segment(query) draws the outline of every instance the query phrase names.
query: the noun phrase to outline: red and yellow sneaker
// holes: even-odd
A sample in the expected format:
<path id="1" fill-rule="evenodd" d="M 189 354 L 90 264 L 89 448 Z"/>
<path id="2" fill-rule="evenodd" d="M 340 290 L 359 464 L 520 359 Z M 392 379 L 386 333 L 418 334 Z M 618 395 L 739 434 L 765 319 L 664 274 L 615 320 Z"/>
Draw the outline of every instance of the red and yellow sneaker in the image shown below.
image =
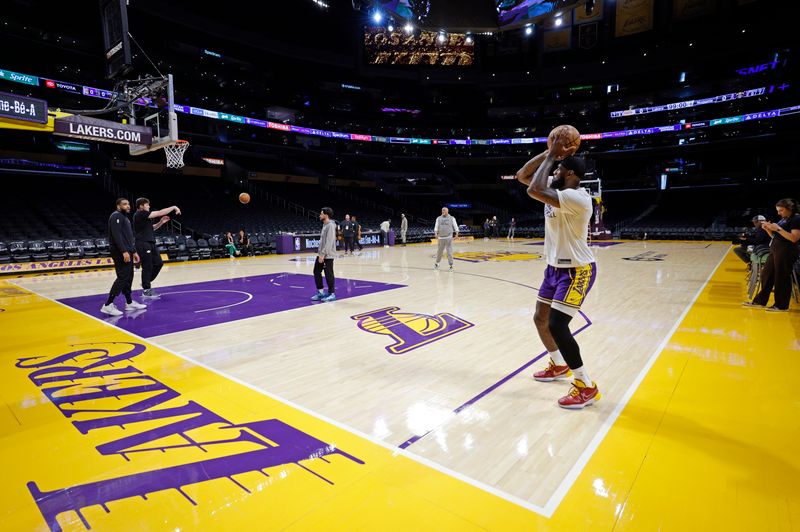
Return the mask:
<path id="1" fill-rule="evenodd" d="M 548 367 L 544 370 L 534 373 L 533 378 L 538 381 L 543 382 L 549 382 L 570 377 L 572 374 L 570 368 L 566 365 L 560 366 L 555 364 L 551 357 Z"/>
<path id="2" fill-rule="evenodd" d="M 578 379 L 575 379 L 568 394 L 558 400 L 559 407 L 569 409 L 581 409 L 598 401 L 601 396 L 595 382 L 591 388 Z"/>

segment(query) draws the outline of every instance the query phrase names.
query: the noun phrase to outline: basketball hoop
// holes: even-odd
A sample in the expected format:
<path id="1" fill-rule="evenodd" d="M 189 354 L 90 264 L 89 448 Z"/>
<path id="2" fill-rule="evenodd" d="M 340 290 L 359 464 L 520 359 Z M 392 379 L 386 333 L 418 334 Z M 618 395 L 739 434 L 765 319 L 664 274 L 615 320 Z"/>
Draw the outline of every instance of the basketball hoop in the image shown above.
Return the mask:
<path id="1" fill-rule="evenodd" d="M 184 140 L 178 140 L 173 144 L 165 145 L 163 148 L 166 154 L 167 160 L 166 168 L 177 169 L 184 167 L 183 156 L 189 146 L 189 142 Z"/>

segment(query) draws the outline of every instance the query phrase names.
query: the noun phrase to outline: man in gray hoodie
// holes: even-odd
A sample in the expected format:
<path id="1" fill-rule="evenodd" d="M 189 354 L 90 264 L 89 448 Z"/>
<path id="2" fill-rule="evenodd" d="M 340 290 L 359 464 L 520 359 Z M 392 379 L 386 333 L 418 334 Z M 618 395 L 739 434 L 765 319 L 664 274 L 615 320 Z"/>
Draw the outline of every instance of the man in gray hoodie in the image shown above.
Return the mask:
<path id="1" fill-rule="evenodd" d="M 401 225 L 400 229 L 402 244 L 405 248 L 406 244 L 406 239 L 408 228 L 408 220 L 405 215 L 406 214 L 401 214 Z"/>
<path id="2" fill-rule="evenodd" d="M 448 260 L 451 273 L 453 270 L 453 249 L 452 245 L 454 236 L 458 238 L 458 226 L 454 217 L 449 214 L 449 209 L 446 207 L 442 208 L 442 215 L 436 219 L 434 231 L 438 246 L 437 251 L 436 260 L 434 268 L 438 269 L 444 251 L 447 251 Z"/>
<path id="3" fill-rule="evenodd" d="M 335 291 L 335 280 L 333 268 L 333 264 L 336 253 L 336 244 L 337 240 L 336 223 L 332 218 L 333 214 L 332 208 L 328 207 L 322 207 L 319 218 L 323 225 L 320 238 L 317 259 L 314 266 L 314 275 L 316 286 L 318 292 L 311 299 L 315 301 L 331 302 L 336 300 Z M 327 295 L 323 291 L 323 286 L 322 273 L 324 269 L 328 290 Z"/>

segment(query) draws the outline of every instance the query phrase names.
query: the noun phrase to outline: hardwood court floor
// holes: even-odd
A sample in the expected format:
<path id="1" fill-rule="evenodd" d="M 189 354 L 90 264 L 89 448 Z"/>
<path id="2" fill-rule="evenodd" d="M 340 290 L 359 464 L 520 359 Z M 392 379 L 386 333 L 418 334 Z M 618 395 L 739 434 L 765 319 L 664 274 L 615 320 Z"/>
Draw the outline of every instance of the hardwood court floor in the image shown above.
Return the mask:
<path id="1" fill-rule="evenodd" d="M 18 279 L 5 285 L 0 320 L 10 340 L 0 349 L 7 415 L 3 424 L 4 456 L 14 460 L 14 484 L 3 483 L 9 513 L 20 526 L 40 526 L 54 507 L 60 511 L 62 524 L 83 528 L 77 509 L 94 523 L 119 524 L 126 513 L 148 526 L 228 527 L 236 523 L 257 523 L 268 506 L 274 519 L 268 528 L 393 528 L 586 529 L 700 529 L 723 524 L 735 529 L 791 529 L 800 520 L 800 501 L 791 479 L 798 466 L 798 418 L 800 404 L 792 399 L 787 374 L 797 373 L 798 311 L 776 315 L 742 308 L 744 268 L 725 245 L 702 243 L 624 243 L 596 249 L 599 276 L 582 313 L 573 323 L 589 372 L 602 389 L 603 400 L 583 412 L 565 412 L 554 405 L 568 383 L 535 383 L 529 375 L 545 361 L 530 318 L 544 267 L 537 242 L 477 241 L 457 244 L 456 272 L 433 271 L 432 245 L 372 250 L 336 261 L 339 302 L 310 304 L 312 263 L 303 255 L 167 266 L 155 284 L 164 295 L 146 311 L 105 325 L 96 319 L 96 300 L 113 279 L 110 272 Z M 74 428 L 97 417 L 86 408 L 65 418 L 63 405 L 103 403 L 92 411 L 112 412 L 103 393 L 67 401 L 99 385 L 92 379 L 58 392 L 19 359 L 68 353 L 72 343 L 126 341 L 142 346 L 136 369 L 181 393 L 160 405 L 199 404 L 226 418 L 181 426 L 182 430 L 119 441 L 124 431 L 107 425 L 83 432 Z M 258 476 L 249 465 L 203 480 L 190 476 L 177 488 L 157 474 L 147 479 L 147 502 L 135 490 L 106 504 L 85 482 L 144 482 L 143 472 L 197 463 L 196 442 L 218 423 L 229 427 L 258 419 L 279 422 L 238 428 L 272 451 L 297 447 L 299 454 L 266 461 Z M 151 411 L 154 389 L 137 389 L 113 376 L 93 377 L 127 390 L 126 412 Z M 63 442 L 57 455 L 34 464 L 24 458 L 44 432 Z M 85 497 L 66 502 L 51 494 L 35 505 L 31 480 L 41 492 L 71 485 Z M 52 472 L 80 456 L 87 461 L 69 474 Z M 245 444 L 225 441 L 218 454 L 223 461 L 233 456 L 222 448 Z M 131 462 L 108 461 L 115 452 Z"/>

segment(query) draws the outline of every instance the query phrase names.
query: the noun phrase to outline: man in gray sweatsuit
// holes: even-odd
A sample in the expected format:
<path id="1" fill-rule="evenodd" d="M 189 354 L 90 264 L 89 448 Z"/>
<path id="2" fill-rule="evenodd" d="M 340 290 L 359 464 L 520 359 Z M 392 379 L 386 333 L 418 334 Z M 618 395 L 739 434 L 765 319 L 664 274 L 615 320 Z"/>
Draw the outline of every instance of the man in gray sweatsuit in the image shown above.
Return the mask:
<path id="1" fill-rule="evenodd" d="M 322 207 L 319 218 L 323 225 L 320 238 L 317 259 L 314 266 L 314 278 L 318 292 L 311 299 L 314 301 L 319 301 L 328 302 L 336 300 L 335 291 L 335 280 L 333 268 L 333 264 L 336 253 L 336 244 L 337 240 L 336 223 L 332 218 L 333 214 L 332 208 L 328 207 Z M 322 273 L 324 269 L 328 290 L 327 295 L 323 291 L 323 286 Z"/>
<path id="2" fill-rule="evenodd" d="M 406 214 L 401 214 L 401 225 L 400 229 L 402 244 L 404 246 L 406 246 L 406 238 L 408 227 L 408 220 L 405 215 Z"/>
<path id="3" fill-rule="evenodd" d="M 458 226 L 454 217 L 450 216 L 448 208 L 442 208 L 442 215 L 436 219 L 434 231 L 438 245 L 436 260 L 434 269 L 438 269 L 444 250 L 447 249 L 448 260 L 450 267 L 450 271 L 453 271 L 453 251 L 452 245 L 454 236 L 458 238 Z"/>

